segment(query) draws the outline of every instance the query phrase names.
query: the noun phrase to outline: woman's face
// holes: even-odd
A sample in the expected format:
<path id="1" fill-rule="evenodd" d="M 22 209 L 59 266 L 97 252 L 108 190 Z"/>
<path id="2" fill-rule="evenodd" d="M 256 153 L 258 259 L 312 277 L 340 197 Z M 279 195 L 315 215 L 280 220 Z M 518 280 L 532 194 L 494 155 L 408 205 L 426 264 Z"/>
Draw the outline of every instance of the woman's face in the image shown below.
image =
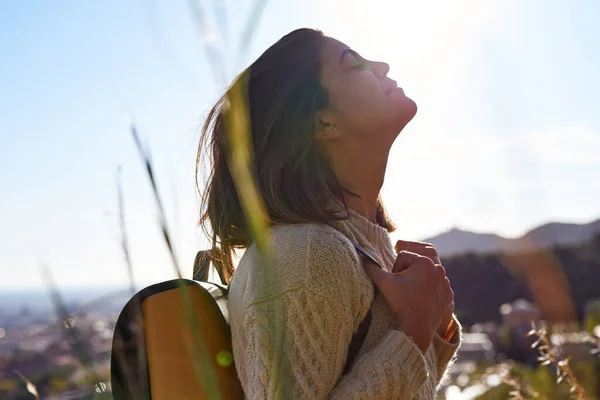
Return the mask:
<path id="1" fill-rule="evenodd" d="M 387 77 L 389 65 L 385 63 L 367 60 L 344 44 L 334 39 L 325 37 L 321 83 L 327 90 L 329 97 L 329 105 L 326 111 L 326 116 L 330 117 L 336 128 L 344 135 L 349 135 L 359 142 L 383 145 L 389 148 L 398 134 L 414 116 L 417 110 L 415 102 L 406 96 L 402 89 L 398 87 L 395 81 Z M 373 139 L 377 134 L 377 140 Z"/>

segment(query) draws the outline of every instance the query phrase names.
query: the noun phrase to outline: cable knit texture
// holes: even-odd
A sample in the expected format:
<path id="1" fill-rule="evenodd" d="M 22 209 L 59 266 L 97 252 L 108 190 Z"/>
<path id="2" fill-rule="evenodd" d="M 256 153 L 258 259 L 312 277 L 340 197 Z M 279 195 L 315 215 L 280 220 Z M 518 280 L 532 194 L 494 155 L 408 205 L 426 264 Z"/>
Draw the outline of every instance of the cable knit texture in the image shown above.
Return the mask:
<path id="1" fill-rule="evenodd" d="M 269 260 L 262 259 L 255 246 L 250 246 L 240 261 L 231 284 L 228 304 L 235 363 L 246 397 L 252 399 L 433 399 L 438 385 L 460 342 L 460 330 L 448 344 L 438 335 L 424 355 L 409 337 L 395 328 L 394 318 L 387 310 L 384 299 L 380 295 L 374 296 L 373 285 L 363 269 L 360 259 L 349 239 L 353 240 L 371 252 L 380 264 L 390 272 L 395 259 L 395 254 L 387 231 L 351 210 L 348 219 L 325 224 L 295 224 L 275 226 L 271 230 L 274 251 Z M 350 371 L 342 376 L 350 340 L 370 307 L 372 311 L 372 322 L 366 339 Z"/>

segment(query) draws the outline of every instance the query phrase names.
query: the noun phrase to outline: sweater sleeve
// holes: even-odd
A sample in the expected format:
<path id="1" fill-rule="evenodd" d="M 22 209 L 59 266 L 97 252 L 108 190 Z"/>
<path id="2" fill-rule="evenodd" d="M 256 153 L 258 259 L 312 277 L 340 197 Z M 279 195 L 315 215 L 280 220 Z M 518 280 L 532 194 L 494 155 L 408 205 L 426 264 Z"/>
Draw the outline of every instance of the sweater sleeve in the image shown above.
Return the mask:
<path id="1" fill-rule="evenodd" d="M 301 267 L 307 271 L 304 284 L 293 287 L 286 285 L 274 285 L 282 288 L 245 307 L 242 330 L 233 326 L 234 359 L 246 396 L 250 399 L 288 398 L 293 399 L 357 399 L 412 398 L 420 392 L 428 377 L 425 357 L 413 342 L 401 331 L 391 331 L 372 349 L 358 358 L 347 375 L 342 374 L 351 337 L 370 305 L 370 299 L 365 297 L 365 284 L 371 283 L 359 274 L 364 273 L 352 247 L 343 254 L 331 256 L 332 248 L 309 242 L 308 256 L 303 258 L 307 264 L 303 266 L 294 261 L 284 266 L 276 260 L 274 267 L 283 274 L 279 279 L 285 281 L 288 270 L 295 271 Z"/>
<path id="2" fill-rule="evenodd" d="M 455 316 L 454 321 L 458 324 L 458 328 L 452 337 L 449 341 L 445 341 L 440 335 L 436 333 L 432 343 L 428 350 L 427 358 L 428 362 L 428 368 L 431 373 L 435 373 L 436 379 L 436 384 L 438 384 L 444 379 L 444 375 L 449 366 L 453 361 L 459 346 L 460 346 L 460 337 L 462 328 Z"/>
<path id="3" fill-rule="evenodd" d="M 455 316 L 455 321 L 458 325 L 458 328 L 452 337 L 449 341 L 445 341 L 440 335 L 436 333 L 430 346 L 426 354 L 427 369 L 431 376 L 435 376 L 435 386 L 439 385 L 443 380 L 447 369 L 452 363 L 460 344 L 461 332 L 462 328 Z"/>

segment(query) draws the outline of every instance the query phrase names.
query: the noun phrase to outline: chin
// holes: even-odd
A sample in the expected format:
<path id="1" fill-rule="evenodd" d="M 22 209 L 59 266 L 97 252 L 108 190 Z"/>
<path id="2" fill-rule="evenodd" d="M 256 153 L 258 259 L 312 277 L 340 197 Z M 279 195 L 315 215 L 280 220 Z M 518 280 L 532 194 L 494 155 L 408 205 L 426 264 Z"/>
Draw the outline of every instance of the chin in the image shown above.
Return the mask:
<path id="1" fill-rule="evenodd" d="M 403 96 L 403 98 L 398 100 L 394 105 L 393 114 L 393 120 L 394 128 L 399 132 L 414 118 L 418 110 L 417 104 L 411 99 L 409 97 Z"/>
<path id="2" fill-rule="evenodd" d="M 418 107 L 415 101 L 408 97 L 406 97 L 405 106 L 407 115 L 411 115 L 407 122 L 408 123 L 416 114 L 418 110 Z"/>

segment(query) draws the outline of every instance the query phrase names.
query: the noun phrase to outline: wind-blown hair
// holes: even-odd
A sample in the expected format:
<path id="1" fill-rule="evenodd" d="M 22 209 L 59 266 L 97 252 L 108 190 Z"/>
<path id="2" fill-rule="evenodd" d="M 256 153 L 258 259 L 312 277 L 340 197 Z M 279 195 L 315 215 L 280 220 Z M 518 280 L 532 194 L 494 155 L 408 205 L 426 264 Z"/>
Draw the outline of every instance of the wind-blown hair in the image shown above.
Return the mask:
<path id="1" fill-rule="evenodd" d="M 326 223 L 332 220 L 347 218 L 347 210 L 342 197 L 342 188 L 317 146 L 316 135 L 317 112 L 328 105 L 328 94 L 320 82 L 324 36 L 319 30 L 299 29 L 288 34 L 268 49 L 244 72 L 248 74 L 247 97 L 251 131 L 251 149 L 253 153 L 252 174 L 263 199 L 270 224 L 284 224 L 310 222 Z M 203 191 L 198 187 L 202 199 L 200 223 L 212 239 L 212 261 L 224 283 L 228 283 L 233 274 L 232 251 L 249 247 L 251 236 L 227 162 L 228 153 L 226 127 L 226 93 L 211 110 L 203 127 L 198 151 L 196 176 L 203 155 L 208 155 L 210 162 L 208 178 Z M 377 219 L 379 224 L 391 231 L 395 228 L 385 213 L 382 202 L 378 198 Z"/>

